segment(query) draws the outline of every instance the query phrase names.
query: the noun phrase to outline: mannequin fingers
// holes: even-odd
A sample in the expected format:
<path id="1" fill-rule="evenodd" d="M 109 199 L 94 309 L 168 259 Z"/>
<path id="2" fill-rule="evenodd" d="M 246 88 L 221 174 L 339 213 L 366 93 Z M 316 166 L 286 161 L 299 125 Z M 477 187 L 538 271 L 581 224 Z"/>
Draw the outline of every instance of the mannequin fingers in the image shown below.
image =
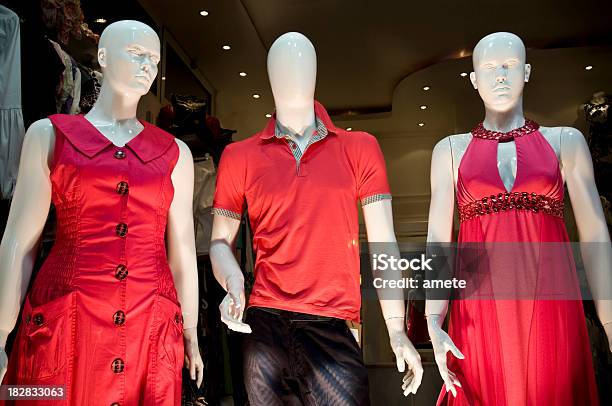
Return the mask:
<path id="1" fill-rule="evenodd" d="M 453 394 L 453 398 L 457 396 L 457 392 L 455 387 L 451 381 L 449 380 L 445 380 L 446 392 L 450 392 L 449 391 Z"/>
<path id="2" fill-rule="evenodd" d="M 252 332 L 251 328 L 248 324 L 230 319 L 225 318 L 225 320 L 222 316 L 222 321 L 227 325 L 229 329 L 235 331 L 243 333 L 250 333 Z"/>
<path id="3" fill-rule="evenodd" d="M 414 376 L 414 371 L 413 373 L 412 369 L 409 369 L 406 373 L 402 379 L 402 382 L 405 382 Z"/>
<path id="4" fill-rule="evenodd" d="M 190 364 L 189 371 L 191 380 L 196 380 L 196 375 L 197 363 L 195 362 L 190 362 Z"/>
<path id="5" fill-rule="evenodd" d="M 449 376 L 453 384 L 457 386 L 462 387 L 457 377 L 456 378 L 456 374 L 449 370 Z"/>
<path id="6" fill-rule="evenodd" d="M 415 374 L 415 381 L 413 385 L 415 395 L 417 391 L 421 384 L 423 376 L 424 371 L 423 366 L 419 365 L 416 367 Z"/>
<path id="7" fill-rule="evenodd" d="M 204 369 L 202 360 L 199 360 L 198 364 L 196 365 L 198 366 L 197 371 L 197 387 L 200 388 L 202 384 L 204 376 Z"/>

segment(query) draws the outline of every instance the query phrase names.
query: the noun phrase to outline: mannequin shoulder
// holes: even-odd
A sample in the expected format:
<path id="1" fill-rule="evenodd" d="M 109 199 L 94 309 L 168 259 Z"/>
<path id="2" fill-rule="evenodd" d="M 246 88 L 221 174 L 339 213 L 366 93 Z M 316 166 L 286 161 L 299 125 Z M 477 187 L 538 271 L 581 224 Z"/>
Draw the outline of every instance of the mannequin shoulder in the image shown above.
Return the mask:
<path id="1" fill-rule="evenodd" d="M 562 126 L 557 127 L 540 127 L 540 133 L 554 146 L 563 147 L 564 151 L 567 147 L 572 148 L 582 147 L 586 142 L 585 137 L 581 131 L 574 127 Z"/>
<path id="2" fill-rule="evenodd" d="M 472 133 L 463 133 L 461 134 L 455 134 L 447 136 L 438 141 L 434 147 L 434 153 L 448 153 L 465 150 L 472 138 Z"/>
<path id="3" fill-rule="evenodd" d="M 55 131 L 52 122 L 48 118 L 44 118 L 36 121 L 31 124 L 28 128 L 26 134 L 30 134 L 30 137 L 45 138 L 49 138 L 49 137 L 53 138 L 55 135 Z"/>
<path id="4" fill-rule="evenodd" d="M 379 144 L 378 140 L 374 135 L 364 131 L 337 131 L 336 134 L 341 143 L 349 148 L 349 150 L 360 150 L 374 147 L 379 148 Z"/>
<path id="5" fill-rule="evenodd" d="M 192 153 L 190 149 L 185 142 L 178 138 L 175 138 L 175 142 L 178 146 L 180 159 L 186 160 L 190 160 L 194 158 L 192 158 Z"/>
<path id="6" fill-rule="evenodd" d="M 53 124 L 47 117 L 33 122 L 27 129 L 24 139 L 24 149 L 29 148 L 33 145 L 37 145 L 45 151 L 51 151 L 55 138 L 55 130 Z"/>

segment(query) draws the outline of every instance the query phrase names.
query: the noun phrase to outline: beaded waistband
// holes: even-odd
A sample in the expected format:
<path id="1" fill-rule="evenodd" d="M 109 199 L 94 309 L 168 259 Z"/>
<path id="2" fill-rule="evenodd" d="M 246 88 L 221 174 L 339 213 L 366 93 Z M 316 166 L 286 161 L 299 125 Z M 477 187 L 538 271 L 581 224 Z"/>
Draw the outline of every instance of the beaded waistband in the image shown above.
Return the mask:
<path id="1" fill-rule="evenodd" d="M 541 212 L 558 217 L 563 218 L 563 214 L 564 204 L 563 200 L 553 198 L 540 194 L 524 192 L 504 192 L 497 195 L 491 195 L 459 206 L 459 218 L 461 222 L 469 220 L 475 217 L 513 209 L 524 210 L 529 210 L 535 212 Z"/>

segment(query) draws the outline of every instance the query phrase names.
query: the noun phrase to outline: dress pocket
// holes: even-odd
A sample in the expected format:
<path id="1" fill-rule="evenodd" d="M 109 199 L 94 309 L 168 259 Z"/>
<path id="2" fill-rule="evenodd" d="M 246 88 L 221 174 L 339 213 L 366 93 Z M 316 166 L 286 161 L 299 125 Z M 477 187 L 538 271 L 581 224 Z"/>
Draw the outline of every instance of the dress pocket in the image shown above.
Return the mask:
<path id="1" fill-rule="evenodd" d="M 35 307 L 31 307 L 29 297 L 27 297 L 23 313 L 24 333 L 22 337 L 20 357 L 17 369 L 17 374 L 20 379 L 28 381 L 52 378 L 59 374 L 66 367 L 69 344 L 71 338 L 69 321 L 71 312 L 69 311 L 73 302 L 73 292 Z"/>
<path id="2" fill-rule="evenodd" d="M 159 324 L 159 330 L 160 334 L 159 339 L 158 357 L 160 362 L 173 371 L 179 373 L 182 368 L 184 355 L 183 330 L 183 324 L 181 308 L 179 304 L 161 295 L 158 298 Z"/>

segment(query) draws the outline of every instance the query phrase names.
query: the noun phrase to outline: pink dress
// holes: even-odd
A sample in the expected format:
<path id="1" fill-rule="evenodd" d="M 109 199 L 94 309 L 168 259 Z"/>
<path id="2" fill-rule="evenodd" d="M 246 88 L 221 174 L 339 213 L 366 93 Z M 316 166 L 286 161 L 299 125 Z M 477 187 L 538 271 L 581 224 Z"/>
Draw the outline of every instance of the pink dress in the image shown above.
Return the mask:
<path id="1" fill-rule="evenodd" d="M 577 277 L 563 217 L 564 186 L 556 153 L 540 132 L 537 123 L 527 120 L 525 126 L 506 134 L 485 130 L 481 123 L 472 133 L 473 137 L 460 163 L 457 182 L 457 202 L 461 221 L 458 242 L 464 251 L 471 243 L 476 250 L 458 257 L 456 275 L 471 282 L 473 288 L 460 294 L 460 298 L 451 302 L 449 326 L 449 335 L 465 357 L 462 361 L 448 353 L 449 369 L 455 373 L 462 385 L 455 398 L 443 385 L 436 405 L 536 406 L 599 405 L 592 359 Z M 515 140 L 517 156 L 517 176 L 511 191 L 506 190 L 497 167 L 498 142 Z"/>
<path id="2" fill-rule="evenodd" d="M 55 130 L 54 164 L 51 170 L 52 198 L 57 214 L 56 240 L 25 299 L 21 321 L 2 384 L 23 385 L 65 385 L 65 400 L 0 400 L 0 406 L 9 405 L 97 406 L 180 405 L 182 369 L 184 357 L 182 313 L 171 271 L 168 264 L 164 239 L 168 213 L 174 195 L 171 174 L 179 156 L 178 147 L 173 136 L 145 121 L 143 130 L 124 146 L 115 146 L 81 115 L 54 115 L 50 117 Z"/>

